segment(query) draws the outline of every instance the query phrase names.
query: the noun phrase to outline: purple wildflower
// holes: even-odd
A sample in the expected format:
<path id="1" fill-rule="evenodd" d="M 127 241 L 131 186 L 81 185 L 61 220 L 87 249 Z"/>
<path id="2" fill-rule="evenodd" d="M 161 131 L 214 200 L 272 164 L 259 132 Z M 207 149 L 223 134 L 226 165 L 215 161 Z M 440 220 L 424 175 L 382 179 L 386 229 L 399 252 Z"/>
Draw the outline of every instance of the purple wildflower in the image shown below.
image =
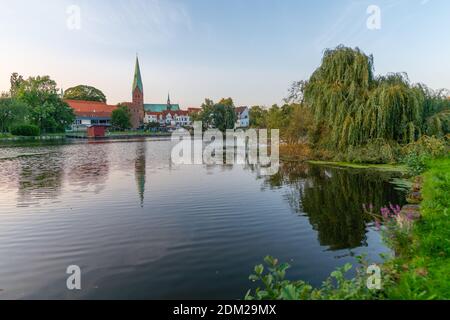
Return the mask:
<path id="1" fill-rule="evenodd" d="M 381 223 L 377 218 L 375 221 L 375 226 L 378 231 L 381 230 Z"/>

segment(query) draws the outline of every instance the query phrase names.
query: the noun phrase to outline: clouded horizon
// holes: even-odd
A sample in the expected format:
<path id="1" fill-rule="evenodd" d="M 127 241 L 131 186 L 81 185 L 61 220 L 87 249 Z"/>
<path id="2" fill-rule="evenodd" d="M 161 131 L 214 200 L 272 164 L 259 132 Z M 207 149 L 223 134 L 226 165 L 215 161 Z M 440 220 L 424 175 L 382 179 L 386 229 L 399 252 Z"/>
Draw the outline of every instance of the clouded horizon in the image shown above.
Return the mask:
<path id="1" fill-rule="evenodd" d="M 169 90 L 174 103 L 180 103 L 183 108 L 199 106 L 207 97 L 217 100 L 223 97 L 232 97 L 237 105 L 270 105 L 281 102 L 291 82 L 298 80 L 306 80 L 320 64 L 324 49 L 335 47 L 340 44 L 361 48 L 365 53 L 374 55 L 376 75 L 391 72 L 407 72 L 411 81 L 424 83 L 435 89 L 450 88 L 450 43 L 445 37 L 450 27 L 450 2 L 446 0 L 399 0 L 361 1 L 239 0 L 193 0 L 189 1 L 161 0 L 108 1 L 104 0 L 18 0 L 12 1 L 0 0 L 0 35 L 4 45 L 0 51 L 0 91 L 9 91 L 9 78 L 12 71 L 26 76 L 49 75 L 64 89 L 80 84 L 92 85 L 102 90 L 111 104 L 130 100 L 135 56 L 139 53 L 146 103 L 164 103 Z M 380 28 L 368 29 L 367 21 L 373 13 L 367 8 L 374 5 L 380 9 Z M 75 9 L 80 9 L 80 24 L 73 27 Z"/>

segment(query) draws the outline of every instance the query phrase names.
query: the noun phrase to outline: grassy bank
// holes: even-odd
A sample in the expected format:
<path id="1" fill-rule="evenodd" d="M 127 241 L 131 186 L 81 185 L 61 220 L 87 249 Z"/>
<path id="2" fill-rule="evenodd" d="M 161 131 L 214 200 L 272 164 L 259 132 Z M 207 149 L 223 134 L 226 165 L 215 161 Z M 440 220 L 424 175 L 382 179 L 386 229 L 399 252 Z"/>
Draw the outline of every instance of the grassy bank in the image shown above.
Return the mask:
<path id="1" fill-rule="evenodd" d="M 14 137 L 9 133 L 0 133 L 0 139 L 9 138 Z"/>
<path id="2" fill-rule="evenodd" d="M 32 141 L 53 140 L 62 140 L 66 138 L 65 134 L 46 134 L 38 136 L 16 136 L 9 134 L 0 134 L 0 142 L 9 142 Z"/>
<path id="3" fill-rule="evenodd" d="M 406 166 L 397 164 L 362 164 L 342 162 L 319 161 L 307 161 L 308 163 L 316 165 L 323 165 L 328 166 L 343 167 L 357 169 L 372 169 L 384 171 L 393 171 L 405 173 L 409 170 Z"/>
<path id="4" fill-rule="evenodd" d="M 392 299 L 450 299 L 450 171 L 450 157 L 443 159 L 429 161 L 429 169 L 423 176 L 424 180 L 422 194 L 424 199 L 421 205 L 422 220 L 415 225 L 411 233 L 411 242 L 409 246 L 404 248 L 402 256 L 396 258 L 390 264 L 394 271 L 398 273 L 398 282 L 387 290 L 388 297 Z"/>

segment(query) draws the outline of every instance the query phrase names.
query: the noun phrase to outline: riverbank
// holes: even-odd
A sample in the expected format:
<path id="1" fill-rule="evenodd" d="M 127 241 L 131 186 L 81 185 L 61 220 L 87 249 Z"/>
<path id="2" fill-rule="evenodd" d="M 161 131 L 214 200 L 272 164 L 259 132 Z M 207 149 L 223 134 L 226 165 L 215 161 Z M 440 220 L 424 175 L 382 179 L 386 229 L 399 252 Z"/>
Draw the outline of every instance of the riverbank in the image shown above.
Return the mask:
<path id="1" fill-rule="evenodd" d="M 450 211 L 450 157 L 429 161 L 429 169 L 423 176 L 421 212 L 422 219 L 416 223 L 410 234 L 410 242 L 404 245 L 399 256 L 386 264 L 388 269 L 397 274 L 397 281 L 388 287 L 387 293 L 388 299 L 450 299 L 450 222 L 449 217 Z"/>
<path id="2" fill-rule="evenodd" d="M 113 132 L 115 133 L 110 133 L 103 137 L 90 138 L 84 133 L 67 133 L 66 136 L 67 138 L 76 139 L 88 139 L 103 140 L 132 139 L 141 138 L 164 137 L 170 137 L 172 133 L 160 132 L 155 132 L 157 133 L 151 132 Z"/>
<path id="3" fill-rule="evenodd" d="M 339 167 L 345 168 L 362 169 L 371 169 L 385 171 L 407 173 L 409 169 L 405 165 L 397 164 L 363 164 L 353 163 L 341 162 L 321 161 L 308 161 L 306 162 L 315 165 L 321 165 Z"/>
<path id="4" fill-rule="evenodd" d="M 249 277 L 251 281 L 262 283 L 263 287 L 256 289 L 254 294 L 250 291 L 246 294 L 246 299 L 265 300 L 269 299 L 280 300 L 381 300 L 411 300 L 450 299 L 450 224 L 449 220 L 450 196 L 450 157 L 445 158 L 427 161 L 428 169 L 417 181 L 421 181 L 421 185 L 413 188 L 420 188 L 420 197 L 423 201 L 418 205 L 400 207 L 391 205 L 381 209 L 381 214 L 374 213 L 372 206 L 366 213 L 374 216 L 377 220 L 384 217 L 385 226 L 381 228 L 381 222 L 377 222 L 387 244 L 393 251 L 393 256 L 385 256 L 385 262 L 377 267 L 380 271 L 380 287 L 369 289 L 367 284 L 369 280 L 368 270 L 370 262 L 366 261 L 364 257 L 358 257 L 358 266 L 356 270 L 356 275 L 349 277 L 348 273 L 354 268 L 350 263 L 333 272 L 320 288 L 316 288 L 303 281 L 291 281 L 285 280 L 286 270 L 291 267 L 287 264 L 279 264 L 278 260 L 268 256 L 265 261 L 269 271 L 264 274 L 265 268 L 262 264 L 255 267 L 255 273 Z M 414 206 L 414 213 L 409 209 Z"/>
<path id="5" fill-rule="evenodd" d="M 315 165 L 321 165 L 345 168 L 362 169 L 372 169 L 385 171 L 407 173 L 408 171 L 407 166 L 397 163 L 387 164 L 358 163 L 360 162 L 349 162 L 326 160 L 320 160 L 324 158 L 316 154 L 315 154 L 307 144 L 282 144 L 280 147 L 280 160 L 284 161 L 293 162 L 307 163 Z M 328 159 L 331 157 L 325 157 Z"/>
<path id="6" fill-rule="evenodd" d="M 0 143 L 3 142 L 11 142 L 32 141 L 30 142 L 37 141 L 41 141 L 58 140 L 62 140 L 66 139 L 66 135 L 64 134 L 52 134 L 37 136 L 15 136 L 8 134 L 4 134 L 6 135 L 0 135 Z"/>

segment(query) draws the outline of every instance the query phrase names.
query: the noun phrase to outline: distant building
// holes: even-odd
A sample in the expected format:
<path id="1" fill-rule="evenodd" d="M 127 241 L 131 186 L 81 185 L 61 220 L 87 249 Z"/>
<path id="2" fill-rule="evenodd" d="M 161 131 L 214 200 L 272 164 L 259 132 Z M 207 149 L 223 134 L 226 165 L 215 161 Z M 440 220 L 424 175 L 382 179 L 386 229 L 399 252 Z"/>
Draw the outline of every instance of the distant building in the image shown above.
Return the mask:
<path id="1" fill-rule="evenodd" d="M 76 131 L 85 130 L 89 127 L 95 125 L 99 125 L 110 126 L 112 113 L 117 107 L 100 102 L 85 101 L 71 100 L 65 100 L 66 103 L 72 108 L 74 112 L 76 117 L 75 121 L 72 125 L 72 129 Z"/>
<path id="2" fill-rule="evenodd" d="M 174 111 L 181 110 L 178 104 L 171 105 L 169 96 L 167 104 L 144 104 L 144 94 L 143 85 L 138 58 L 136 58 L 135 72 L 132 90 L 133 101 L 130 103 L 125 103 L 130 107 L 132 127 L 136 130 L 146 123 L 146 119 L 148 120 L 145 113 L 158 113 L 169 110 Z"/>
<path id="3" fill-rule="evenodd" d="M 107 126 L 103 125 L 93 125 L 87 128 L 87 136 L 88 138 L 92 138 L 105 137 L 106 133 Z"/>
<path id="4" fill-rule="evenodd" d="M 154 123 L 158 123 L 162 127 L 180 128 L 181 127 L 191 126 L 192 123 L 189 111 L 185 111 L 181 110 L 178 104 L 172 104 L 170 99 L 170 95 L 169 93 L 168 98 L 166 105 L 152 104 L 145 105 L 145 112 L 144 123 L 147 124 Z"/>
<path id="5" fill-rule="evenodd" d="M 138 58 L 136 56 L 136 60 L 134 76 L 132 88 L 132 102 L 128 102 L 122 103 L 129 108 L 131 116 L 131 124 L 133 129 L 137 129 L 143 126 L 146 119 L 148 120 L 146 113 L 161 113 L 165 111 L 180 111 L 180 106 L 177 104 L 170 104 L 170 96 L 167 104 L 144 104 L 144 93 L 142 77 Z M 93 125 L 100 125 L 111 126 L 111 121 L 112 111 L 118 107 L 116 106 L 112 106 L 105 103 L 88 101 L 66 100 L 64 101 L 73 109 L 76 116 L 76 120 L 72 126 L 73 130 L 84 130 Z M 182 123 L 184 120 L 180 120 Z"/>
<path id="6" fill-rule="evenodd" d="M 236 128 L 248 128 L 250 125 L 250 111 L 249 107 L 240 107 L 236 108 L 236 113 L 237 119 L 236 124 Z"/>
<path id="7" fill-rule="evenodd" d="M 148 124 L 153 123 L 158 123 L 162 127 L 167 127 L 178 128 L 182 127 L 191 126 L 192 124 L 191 118 L 188 111 L 177 110 L 175 111 L 170 110 L 166 110 L 162 112 L 147 112 L 144 119 L 144 123 Z"/>

